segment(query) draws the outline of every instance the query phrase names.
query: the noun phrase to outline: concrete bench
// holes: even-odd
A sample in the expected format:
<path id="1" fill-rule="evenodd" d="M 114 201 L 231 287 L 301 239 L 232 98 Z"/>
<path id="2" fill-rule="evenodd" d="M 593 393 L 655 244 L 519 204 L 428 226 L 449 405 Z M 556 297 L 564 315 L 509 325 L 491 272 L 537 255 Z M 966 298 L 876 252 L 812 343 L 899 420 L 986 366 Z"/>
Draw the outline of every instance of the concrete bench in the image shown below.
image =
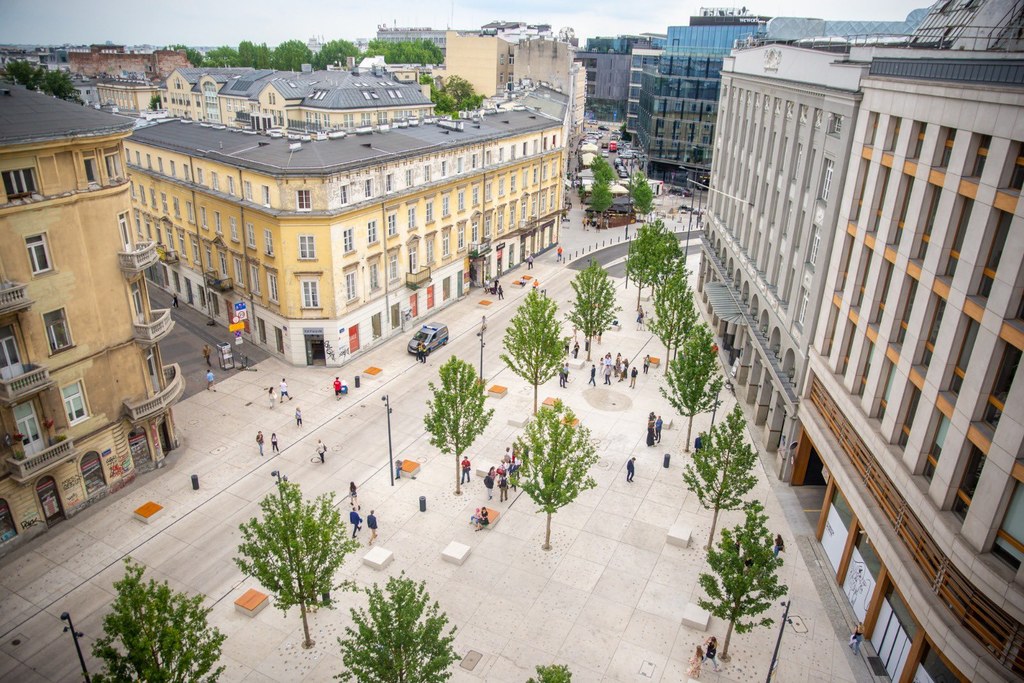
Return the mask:
<path id="1" fill-rule="evenodd" d="M 554 397 L 546 397 L 542 403 L 543 406 L 554 407 L 556 402 L 561 399 L 557 399 Z"/>
<path id="2" fill-rule="evenodd" d="M 382 374 L 383 370 L 378 367 L 372 366 L 365 369 L 362 374 L 368 379 L 373 379 L 377 378 Z"/>
<path id="3" fill-rule="evenodd" d="M 522 428 L 526 425 L 529 420 L 529 417 L 518 417 L 516 418 L 511 418 L 508 420 L 508 424 L 513 427 Z"/>
<path id="4" fill-rule="evenodd" d="M 485 528 L 485 529 L 493 527 L 498 521 L 500 517 L 501 513 L 495 509 L 484 507 L 482 507 L 481 510 L 486 510 L 487 512 L 489 523 Z"/>
<path id="5" fill-rule="evenodd" d="M 681 621 L 682 625 L 703 632 L 707 630 L 710 619 L 710 614 L 701 608 L 696 603 L 688 603 L 684 609 Z"/>
<path id="6" fill-rule="evenodd" d="M 667 419 L 663 419 L 663 423 L 662 430 L 672 430 L 674 423 L 674 419 L 670 417 Z"/>
<path id="7" fill-rule="evenodd" d="M 491 306 L 494 302 L 490 300 L 487 299 L 483 299 L 478 302 L 478 304 L 484 307 L 488 307 Z"/>
<path id="8" fill-rule="evenodd" d="M 461 566 L 471 552 L 470 546 L 452 540 L 442 552 L 442 558 L 446 561 Z"/>
<path id="9" fill-rule="evenodd" d="M 500 385 L 495 384 L 491 386 L 488 390 L 488 395 L 493 398 L 501 399 L 507 395 L 508 391 L 507 387 Z"/>
<path id="10" fill-rule="evenodd" d="M 570 368 L 578 370 L 582 370 L 586 365 L 586 361 L 582 359 L 571 359 L 567 362 Z"/>
<path id="11" fill-rule="evenodd" d="M 138 520 L 144 523 L 149 524 L 153 523 L 160 515 L 164 508 L 155 502 L 149 501 L 133 511 L 134 517 Z"/>
<path id="12" fill-rule="evenodd" d="M 394 556 L 392 552 L 380 546 L 376 546 L 364 555 L 363 560 L 364 564 L 378 570 L 382 570 L 388 566 L 393 560 Z"/>
<path id="13" fill-rule="evenodd" d="M 681 523 L 677 523 L 671 527 L 667 535 L 667 544 L 681 547 L 688 547 L 690 543 L 692 534 L 692 528 L 688 525 Z"/>
<path id="14" fill-rule="evenodd" d="M 266 607 L 269 602 L 268 595 L 255 589 L 249 589 L 234 601 L 236 611 L 251 617 L 255 616 Z"/>
<path id="15" fill-rule="evenodd" d="M 409 459 L 403 459 L 401 467 L 403 474 L 407 474 L 414 479 L 419 472 L 421 467 L 419 462 Z"/>

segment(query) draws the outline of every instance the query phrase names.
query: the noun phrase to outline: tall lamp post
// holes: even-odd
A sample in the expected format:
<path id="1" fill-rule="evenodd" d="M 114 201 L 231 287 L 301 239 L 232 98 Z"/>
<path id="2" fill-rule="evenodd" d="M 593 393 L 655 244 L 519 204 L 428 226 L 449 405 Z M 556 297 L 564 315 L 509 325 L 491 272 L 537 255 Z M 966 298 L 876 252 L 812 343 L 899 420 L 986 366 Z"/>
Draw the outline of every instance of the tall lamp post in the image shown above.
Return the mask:
<path id="1" fill-rule="evenodd" d="M 74 644 L 82 671 L 83 678 L 86 683 L 90 683 L 90 678 L 88 673 L 86 664 L 79 641 L 79 637 L 84 637 L 84 634 L 76 630 L 73 625 L 69 612 L 64 612 L 60 615 L 60 619 L 68 624 L 63 629 L 64 632 L 70 632 L 72 636 Z"/>
<path id="2" fill-rule="evenodd" d="M 785 608 L 777 639 L 773 653 L 768 673 L 766 679 L 766 683 L 771 683 L 777 664 L 778 656 L 785 627 L 790 621 L 788 616 L 791 605 L 791 599 L 781 604 L 785 606 Z"/>
<path id="3" fill-rule="evenodd" d="M 279 489 L 279 495 L 280 493 L 280 485 L 284 482 L 288 481 L 287 475 L 282 475 L 279 470 L 275 470 L 271 472 L 271 476 L 276 478 Z M 283 499 L 283 494 L 281 494 L 281 495 Z"/>
<path id="4" fill-rule="evenodd" d="M 482 318 L 480 331 L 476 335 L 480 340 L 480 350 L 479 373 L 479 378 L 480 382 L 484 382 L 483 373 L 483 359 L 485 343 L 484 337 L 484 333 L 487 327 L 486 322 L 486 316 L 483 316 Z"/>
<path id="5" fill-rule="evenodd" d="M 392 412 L 390 405 L 389 395 L 385 395 L 380 398 L 384 402 L 386 409 L 388 438 L 389 456 L 389 471 L 391 479 L 391 485 L 395 486 L 395 471 L 393 457 L 393 451 L 391 425 L 390 416 Z"/>

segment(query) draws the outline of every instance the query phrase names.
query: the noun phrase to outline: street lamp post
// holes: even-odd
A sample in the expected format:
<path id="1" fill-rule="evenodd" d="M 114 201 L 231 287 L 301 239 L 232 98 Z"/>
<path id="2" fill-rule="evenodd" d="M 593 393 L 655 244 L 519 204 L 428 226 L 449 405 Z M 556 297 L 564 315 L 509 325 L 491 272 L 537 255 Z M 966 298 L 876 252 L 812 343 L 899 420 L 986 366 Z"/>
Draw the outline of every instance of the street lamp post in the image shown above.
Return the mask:
<path id="1" fill-rule="evenodd" d="M 713 409 L 710 428 L 708 430 L 713 429 L 717 408 L 720 404 L 719 399 L 721 388 L 716 393 L 715 403 Z"/>
<path id="2" fill-rule="evenodd" d="M 776 666 L 782 638 L 784 633 L 785 627 L 790 621 L 788 616 L 791 605 L 791 599 L 781 603 L 785 608 L 777 639 L 773 653 L 768 673 L 766 679 L 766 683 L 771 683 Z"/>
<path id="3" fill-rule="evenodd" d="M 82 671 L 83 678 L 86 683 L 90 683 L 90 678 L 88 673 L 86 664 L 79 641 L 79 637 L 84 637 L 84 634 L 76 630 L 73 625 L 69 612 L 64 612 L 60 615 L 60 619 L 68 624 L 63 629 L 64 632 L 70 632 L 72 636 L 74 644 Z"/>
<path id="4" fill-rule="evenodd" d="M 286 475 L 282 475 L 279 470 L 275 470 L 271 472 L 271 476 L 276 478 L 279 489 L 280 494 L 280 485 L 285 482 L 289 481 Z M 281 495 L 283 499 L 283 494 L 281 494 Z"/>
<path id="5" fill-rule="evenodd" d="M 484 337 L 484 333 L 486 329 L 486 316 L 483 316 L 480 331 L 476 335 L 480 340 L 480 350 L 479 373 L 479 379 L 482 383 L 484 381 L 483 374 L 483 359 L 485 343 Z"/>
<path id="6" fill-rule="evenodd" d="M 390 416 L 392 412 L 390 405 L 389 395 L 384 395 L 381 399 L 384 403 L 386 408 L 389 455 L 389 472 L 391 479 L 391 485 L 395 486 L 395 471 L 393 457 L 393 451 L 391 425 Z"/>

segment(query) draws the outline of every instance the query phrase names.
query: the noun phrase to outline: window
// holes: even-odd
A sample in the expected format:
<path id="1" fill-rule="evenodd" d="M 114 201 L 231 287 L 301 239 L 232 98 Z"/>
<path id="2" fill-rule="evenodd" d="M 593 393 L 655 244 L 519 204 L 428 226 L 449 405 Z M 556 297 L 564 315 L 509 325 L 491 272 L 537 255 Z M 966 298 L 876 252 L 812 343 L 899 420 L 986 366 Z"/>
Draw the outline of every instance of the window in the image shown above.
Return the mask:
<path id="1" fill-rule="evenodd" d="M 956 130 L 943 127 L 940 132 L 941 137 L 944 141 L 939 150 L 939 157 L 934 166 L 944 168 L 948 167 L 952 152 L 956 134 Z"/>
<path id="2" fill-rule="evenodd" d="M 505 178 L 503 177 L 498 179 L 498 196 L 501 197 L 505 195 Z"/>
<path id="3" fill-rule="evenodd" d="M 85 175 L 88 183 L 98 183 L 98 176 L 95 157 L 84 157 L 83 162 Z"/>
<path id="4" fill-rule="evenodd" d="M 928 209 L 925 215 L 925 221 L 922 227 L 920 242 L 917 253 L 917 258 L 922 260 L 925 256 L 931 239 L 933 228 L 938 212 L 938 207 L 942 189 L 934 185 L 928 185 L 928 192 L 930 196 L 928 202 Z"/>
<path id="5" fill-rule="evenodd" d="M 385 192 L 388 193 L 392 192 L 394 188 L 393 178 L 393 174 L 387 174 L 385 178 Z"/>
<path id="6" fill-rule="evenodd" d="M 966 236 L 968 223 L 969 223 L 974 201 L 968 198 L 964 198 L 961 205 L 961 209 L 950 250 L 945 270 L 945 275 L 949 277 L 953 277 L 956 271 L 964 241 Z"/>
<path id="7" fill-rule="evenodd" d="M 345 274 L 346 292 L 347 299 L 351 301 L 357 298 L 358 295 L 356 277 L 356 273 L 352 271 Z"/>
<path id="8" fill-rule="evenodd" d="M 428 225 L 434 221 L 434 205 L 432 201 L 426 202 L 426 208 L 425 210 L 426 216 L 425 220 Z"/>
<path id="9" fill-rule="evenodd" d="M 69 348 L 72 344 L 64 308 L 44 314 L 43 318 L 51 353 L 55 353 L 64 349 Z"/>
<path id="10" fill-rule="evenodd" d="M 52 264 L 49 256 L 47 239 L 45 235 L 36 235 L 25 238 L 32 274 L 36 275 L 52 270 Z"/>
<path id="11" fill-rule="evenodd" d="M 413 173 L 412 169 L 406 169 L 405 174 L 405 185 L 408 189 L 408 187 L 412 187 L 413 183 Z"/>
<path id="12" fill-rule="evenodd" d="M 229 225 L 231 240 L 234 242 L 239 242 L 240 240 L 237 221 L 237 217 L 231 216 L 229 218 Z"/>
<path id="13" fill-rule="evenodd" d="M 951 510 L 961 521 L 965 519 L 981 476 L 987 458 L 976 446 L 972 444 L 965 468 Z"/>
<path id="14" fill-rule="evenodd" d="M 408 251 L 409 269 L 409 273 L 416 273 L 419 271 L 418 256 L 418 249 L 414 246 L 410 246 Z"/>
<path id="15" fill-rule="evenodd" d="M 223 234 L 222 230 L 222 226 L 221 215 L 219 211 L 214 211 L 215 225 L 215 232 L 218 236 Z"/>
<path id="16" fill-rule="evenodd" d="M 866 340 L 863 354 L 864 362 L 860 377 L 859 386 L 856 387 L 856 392 L 858 396 L 863 396 L 871 370 L 871 365 L 875 347 L 874 343 L 869 339 Z"/>
<path id="17" fill-rule="evenodd" d="M 122 166 L 121 167 L 120 157 L 118 153 L 104 155 L 104 158 L 107 176 L 110 180 L 118 179 L 123 177 Z"/>
<path id="18" fill-rule="evenodd" d="M 348 193 L 348 186 L 343 184 L 340 188 L 340 204 L 346 204 L 349 202 Z"/>
<path id="19" fill-rule="evenodd" d="M 1020 142 L 1015 142 L 1011 147 L 1012 154 L 1008 159 L 1013 163 L 1009 170 L 1008 177 L 1005 184 L 1008 189 L 1018 191 L 1024 188 L 1024 143 Z"/>
<path id="20" fill-rule="evenodd" d="M 398 255 L 397 252 L 389 255 L 388 270 L 388 275 L 389 281 L 394 281 L 398 279 Z"/>
<path id="21" fill-rule="evenodd" d="M 302 280 L 302 308 L 320 308 L 318 282 L 313 280 Z"/>
<path id="22" fill-rule="evenodd" d="M 373 195 L 373 183 L 372 179 L 365 179 L 364 182 L 364 194 L 365 198 L 371 198 Z"/>
<path id="23" fill-rule="evenodd" d="M 379 275 L 379 267 L 377 263 L 371 263 L 369 271 L 369 282 L 371 291 L 375 291 L 380 288 Z"/>
<path id="24" fill-rule="evenodd" d="M 62 396 L 69 425 L 73 425 L 82 421 L 88 417 L 85 402 L 83 388 L 81 382 L 77 382 L 61 389 Z"/>
<path id="25" fill-rule="evenodd" d="M 442 234 L 442 258 L 448 258 L 450 255 L 450 230 L 445 230 Z"/>
<path id="26" fill-rule="evenodd" d="M 175 218 L 176 217 L 180 219 L 181 215 L 180 210 L 180 202 L 178 197 L 173 197 L 172 200 Z"/>
<path id="27" fill-rule="evenodd" d="M 261 282 L 259 274 L 259 264 L 253 263 L 249 263 L 250 273 L 250 278 L 249 283 L 252 293 L 256 294 L 260 294 L 260 284 Z"/>
<path id="28" fill-rule="evenodd" d="M 387 234 L 389 237 L 397 234 L 397 214 L 392 213 L 387 216 Z"/>
<path id="29" fill-rule="evenodd" d="M 195 224 L 195 219 L 194 208 L 192 203 L 186 200 L 186 210 L 188 222 L 191 224 Z"/>
<path id="30" fill-rule="evenodd" d="M 262 201 L 263 205 L 269 207 L 270 205 L 270 190 L 269 186 L 263 185 L 262 188 Z"/>
<path id="31" fill-rule="evenodd" d="M 909 388 L 910 394 L 908 405 L 897 441 L 898 447 L 905 448 L 909 440 L 910 431 L 915 418 L 920 399 L 921 393 L 916 386 L 911 385 Z"/>
<path id="32" fill-rule="evenodd" d="M 426 256 L 426 262 L 428 265 L 434 263 L 434 245 L 435 245 L 433 237 L 426 240 L 425 252 Z"/>
<path id="33" fill-rule="evenodd" d="M 911 142 L 911 146 L 908 152 L 908 159 L 919 159 L 922 151 L 925 138 L 925 131 L 926 125 L 922 122 L 915 122 L 912 131 Z"/>
<path id="34" fill-rule="evenodd" d="M 350 253 L 354 251 L 354 228 L 348 228 L 343 231 L 343 243 L 344 253 Z"/>
<path id="35" fill-rule="evenodd" d="M 826 159 L 819 196 L 822 201 L 827 201 L 829 198 L 834 172 L 834 162 L 830 159 Z"/>
<path id="36" fill-rule="evenodd" d="M 152 163 L 151 156 L 152 155 L 148 154 L 146 155 L 147 167 L 148 169 L 152 170 Z"/>
<path id="37" fill-rule="evenodd" d="M 407 213 L 408 229 L 412 230 L 416 228 L 416 207 L 412 206 L 407 209 Z"/>
<path id="38" fill-rule="evenodd" d="M 252 201 L 253 197 L 252 190 L 252 186 L 250 181 L 244 181 L 244 196 L 247 201 Z"/>
<path id="39" fill-rule="evenodd" d="M 816 225 L 812 227 L 810 239 L 809 252 L 809 257 L 808 255 L 809 262 L 812 266 L 816 265 L 820 246 L 820 241 L 821 237 L 819 228 Z"/>
<path id="40" fill-rule="evenodd" d="M 234 275 L 235 281 L 241 285 L 244 281 L 244 276 L 243 271 L 242 262 L 241 258 L 237 256 L 233 258 L 234 271 Z"/>
<path id="41" fill-rule="evenodd" d="M 918 284 L 917 280 L 910 278 L 910 283 L 902 302 L 902 309 L 900 321 L 895 340 L 896 344 L 903 344 L 909 324 L 909 320 L 914 300 L 916 296 Z"/>
<path id="42" fill-rule="evenodd" d="M 423 176 L 424 182 L 431 182 L 431 167 L 428 165 L 424 165 L 423 170 Z"/>
<path id="43" fill-rule="evenodd" d="M 1007 562 L 1014 570 L 1019 569 L 1024 559 L 1024 486 L 1017 481 L 1014 491 L 992 548 L 993 554 Z"/>
<path id="44" fill-rule="evenodd" d="M 879 421 L 883 420 L 887 409 L 890 396 L 895 375 L 895 365 L 886 359 L 883 374 L 885 378 L 883 395 L 880 399 L 877 417 Z"/>
<path id="45" fill-rule="evenodd" d="M 315 241 L 315 237 L 312 235 L 299 235 L 299 258 L 308 260 L 316 258 Z"/>
<path id="46" fill-rule="evenodd" d="M 809 293 L 806 288 L 802 287 L 800 289 L 800 303 L 798 309 L 797 322 L 802 328 L 805 318 L 809 302 Z"/>
<path id="47" fill-rule="evenodd" d="M 516 193 L 516 186 L 517 176 L 514 172 L 509 175 L 510 185 L 510 193 Z"/>
<path id="48" fill-rule="evenodd" d="M 985 297 L 989 296 L 995 280 L 996 274 L 1006 242 L 1009 229 L 1013 216 L 1009 213 L 996 209 L 996 225 L 988 249 L 988 254 L 979 287 L 979 294 Z"/>
<path id="49" fill-rule="evenodd" d="M 442 197 L 442 217 L 448 217 L 450 214 L 450 198 L 447 194 Z"/>
<path id="50" fill-rule="evenodd" d="M 465 249 L 465 225 L 463 224 L 458 227 L 457 244 L 457 248 L 459 252 Z"/>
<path id="51" fill-rule="evenodd" d="M 268 297 L 271 302 L 278 302 L 278 290 L 277 277 L 276 273 L 271 272 L 267 271 Z"/>
<path id="52" fill-rule="evenodd" d="M 311 190 L 298 190 L 296 193 L 296 205 L 298 211 L 311 211 L 312 207 L 311 202 Z"/>
<path id="53" fill-rule="evenodd" d="M 219 176 L 217 172 L 211 171 L 211 186 L 214 191 L 219 191 Z"/>
<path id="54" fill-rule="evenodd" d="M 155 211 L 157 206 L 156 193 L 155 188 L 150 188 L 149 191 L 150 195 L 151 205 Z"/>
<path id="55" fill-rule="evenodd" d="M 204 173 L 202 168 L 196 168 L 196 175 L 197 181 L 200 185 L 204 184 Z M 148 154 L 147 157 L 148 160 Z"/>
<path id="56" fill-rule="evenodd" d="M 472 189 L 472 205 L 476 207 L 479 203 L 479 187 L 475 185 Z"/>
<path id="57" fill-rule="evenodd" d="M 370 220 L 367 225 L 367 240 L 368 244 L 373 244 L 377 243 L 378 239 L 378 228 L 376 220 Z"/>
<path id="58" fill-rule="evenodd" d="M 448 176 L 449 172 L 449 163 L 446 159 L 441 162 L 441 177 L 444 178 Z"/>
<path id="59" fill-rule="evenodd" d="M 457 209 L 460 213 L 465 210 L 465 191 L 460 190 L 457 195 Z"/>
<path id="60" fill-rule="evenodd" d="M 200 214 L 201 224 L 203 228 L 208 228 L 207 212 L 206 207 L 200 207 Z"/>
<path id="61" fill-rule="evenodd" d="M 990 135 L 978 135 L 978 147 L 975 152 L 975 157 L 972 169 L 969 175 L 973 177 L 980 177 L 983 172 L 989 149 L 992 139 Z"/>
<path id="62" fill-rule="evenodd" d="M 230 176 L 227 177 L 228 185 L 228 194 L 234 197 L 235 189 L 234 178 Z"/>
<path id="63" fill-rule="evenodd" d="M 82 459 L 80 465 L 80 469 L 82 477 L 88 497 L 106 486 L 100 455 L 97 451 L 89 451 Z"/>
<path id="64" fill-rule="evenodd" d="M 997 427 L 1002 414 L 1005 409 L 1005 404 L 1016 374 L 1021 359 L 1022 351 L 1004 342 L 1004 350 L 988 400 L 984 416 L 984 421 L 993 427 Z"/>

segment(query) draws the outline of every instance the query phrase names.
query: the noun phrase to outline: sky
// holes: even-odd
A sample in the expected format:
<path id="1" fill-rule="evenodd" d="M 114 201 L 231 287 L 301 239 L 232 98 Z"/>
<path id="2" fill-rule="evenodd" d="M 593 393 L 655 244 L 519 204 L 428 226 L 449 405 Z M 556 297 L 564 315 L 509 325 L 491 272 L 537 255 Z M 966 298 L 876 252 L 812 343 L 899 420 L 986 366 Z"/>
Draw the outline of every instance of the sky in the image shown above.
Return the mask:
<path id="1" fill-rule="evenodd" d="M 506 0 L 392 0 L 380 4 L 323 0 L 244 0 L 240 2 L 199 2 L 195 0 L 92 0 L 0 0 L 0 44 L 79 44 L 100 43 L 165 45 L 175 43 L 203 46 L 236 45 L 242 40 L 267 43 L 272 46 L 292 38 L 305 40 L 315 35 L 330 39 L 374 38 L 378 24 L 473 29 L 496 19 L 550 24 L 555 31 L 571 26 L 579 38 L 646 32 L 664 33 L 669 25 L 685 25 L 702 4 L 691 0 L 582 0 L 522 0 L 510 3 Z M 857 4 L 836 0 L 752 0 L 748 8 L 756 14 L 775 16 L 799 16 L 829 19 L 902 20 L 913 9 L 931 4 L 926 0 L 917 3 L 906 0 L 863 0 Z M 707 1 L 703 6 L 729 6 Z"/>

